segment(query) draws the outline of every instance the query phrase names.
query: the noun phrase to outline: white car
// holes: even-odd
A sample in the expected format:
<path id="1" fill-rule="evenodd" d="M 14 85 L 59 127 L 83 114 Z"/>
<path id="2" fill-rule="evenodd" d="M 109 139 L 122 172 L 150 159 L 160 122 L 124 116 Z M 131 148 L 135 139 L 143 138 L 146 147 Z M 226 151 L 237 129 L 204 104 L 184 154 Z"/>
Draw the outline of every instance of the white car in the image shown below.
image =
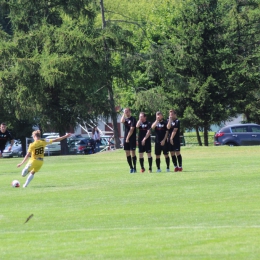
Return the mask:
<path id="1" fill-rule="evenodd" d="M 11 150 L 10 152 L 8 149 L 10 145 L 10 142 L 7 143 L 5 149 L 2 154 L 3 158 L 21 157 L 23 157 L 22 146 L 21 141 L 19 140 L 15 140 Z"/>
<path id="2" fill-rule="evenodd" d="M 61 153 L 61 146 L 60 142 L 54 142 L 51 144 L 46 145 L 45 150 L 45 152 L 44 153 L 48 155 L 55 155 L 53 154 L 57 155 Z M 60 136 L 54 135 L 50 135 L 45 138 L 45 139 L 49 140 L 58 138 Z"/>

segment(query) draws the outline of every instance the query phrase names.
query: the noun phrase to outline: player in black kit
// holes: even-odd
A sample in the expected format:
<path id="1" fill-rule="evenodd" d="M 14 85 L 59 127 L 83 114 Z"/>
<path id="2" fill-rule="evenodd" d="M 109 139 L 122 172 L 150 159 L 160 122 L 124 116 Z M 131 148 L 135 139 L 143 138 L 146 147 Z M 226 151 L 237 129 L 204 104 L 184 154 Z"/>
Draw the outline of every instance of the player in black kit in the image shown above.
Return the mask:
<path id="1" fill-rule="evenodd" d="M 8 131 L 5 123 L 1 123 L 0 128 L 0 157 L 2 157 L 2 154 L 5 148 L 7 141 L 10 140 L 11 144 L 8 149 L 10 152 L 11 150 L 11 149 L 14 143 L 14 139 L 11 133 Z"/>
<path id="2" fill-rule="evenodd" d="M 136 162 L 137 160 L 135 152 L 136 148 L 136 120 L 132 115 L 131 117 L 131 112 L 129 108 L 125 108 L 124 113 L 121 119 L 121 123 L 123 123 L 125 127 L 124 140 L 124 149 L 126 153 L 127 161 L 130 167 L 130 173 L 135 173 L 136 171 Z M 132 159 L 131 157 L 132 154 Z M 131 155 L 130 153 L 131 151 Z"/>
<path id="3" fill-rule="evenodd" d="M 173 163 L 175 168 L 174 170 L 175 172 L 180 171 L 182 171 L 182 157 L 180 153 L 180 122 L 177 118 L 177 115 L 175 110 L 170 110 L 169 113 L 169 117 L 167 127 L 169 130 L 169 150 L 171 154 L 172 160 Z M 177 166 L 177 162 L 178 160 L 178 164 Z"/>
<path id="4" fill-rule="evenodd" d="M 168 132 L 167 125 L 167 121 L 163 119 L 163 116 L 161 112 L 159 110 L 156 114 L 156 120 L 152 125 L 152 129 L 155 129 L 155 135 L 156 133 L 155 142 L 155 150 L 156 160 L 157 172 L 161 172 L 160 165 L 160 158 L 162 150 L 165 157 L 165 158 L 167 169 L 166 168 L 167 172 L 171 171 L 169 169 L 170 160 L 168 154 L 168 146 L 167 142 Z"/>
<path id="5" fill-rule="evenodd" d="M 139 129 L 138 139 L 139 155 L 139 160 L 141 168 L 141 173 L 145 172 L 144 163 L 143 153 L 146 152 L 148 157 L 149 171 L 150 172 L 152 172 L 152 165 L 151 146 L 151 123 L 147 121 L 146 116 L 144 112 L 140 112 L 139 117 L 139 119 L 136 125 L 136 128 Z"/>

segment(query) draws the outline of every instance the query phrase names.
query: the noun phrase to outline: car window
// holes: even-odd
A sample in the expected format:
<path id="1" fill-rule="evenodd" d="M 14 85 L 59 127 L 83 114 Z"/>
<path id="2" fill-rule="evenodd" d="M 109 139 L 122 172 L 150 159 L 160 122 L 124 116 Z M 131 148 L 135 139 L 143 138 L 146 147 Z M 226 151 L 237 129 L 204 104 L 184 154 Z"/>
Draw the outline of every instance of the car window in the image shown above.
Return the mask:
<path id="1" fill-rule="evenodd" d="M 251 126 L 252 133 L 253 132 L 260 132 L 260 126 Z"/>
<path id="2" fill-rule="evenodd" d="M 232 133 L 241 132 L 247 132 L 247 126 L 238 126 L 236 127 L 231 127 L 231 131 Z"/>

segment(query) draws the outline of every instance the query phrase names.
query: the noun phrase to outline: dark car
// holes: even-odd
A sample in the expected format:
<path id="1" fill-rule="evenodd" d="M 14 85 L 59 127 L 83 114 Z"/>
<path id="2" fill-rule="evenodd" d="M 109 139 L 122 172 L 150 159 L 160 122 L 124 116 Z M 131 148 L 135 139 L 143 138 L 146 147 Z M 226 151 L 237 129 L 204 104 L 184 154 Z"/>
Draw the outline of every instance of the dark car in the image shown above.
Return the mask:
<path id="1" fill-rule="evenodd" d="M 218 146 L 219 145 L 240 146 L 240 145 L 244 146 L 249 145 L 260 145 L 260 125 L 251 123 L 249 124 L 241 124 L 229 125 L 222 128 L 215 134 L 214 139 L 214 145 Z"/>

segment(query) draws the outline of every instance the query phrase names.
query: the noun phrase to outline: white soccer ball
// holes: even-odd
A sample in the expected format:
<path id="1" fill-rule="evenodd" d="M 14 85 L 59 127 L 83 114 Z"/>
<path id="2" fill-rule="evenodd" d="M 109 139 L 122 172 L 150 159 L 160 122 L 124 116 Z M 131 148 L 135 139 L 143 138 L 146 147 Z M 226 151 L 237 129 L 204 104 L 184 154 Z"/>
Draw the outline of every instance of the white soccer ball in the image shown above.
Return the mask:
<path id="1" fill-rule="evenodd" d="M 13 180 L 11 184 L 13 188 L 17 188 L 20 187 L 20 182 L 17 180 Z"/>

